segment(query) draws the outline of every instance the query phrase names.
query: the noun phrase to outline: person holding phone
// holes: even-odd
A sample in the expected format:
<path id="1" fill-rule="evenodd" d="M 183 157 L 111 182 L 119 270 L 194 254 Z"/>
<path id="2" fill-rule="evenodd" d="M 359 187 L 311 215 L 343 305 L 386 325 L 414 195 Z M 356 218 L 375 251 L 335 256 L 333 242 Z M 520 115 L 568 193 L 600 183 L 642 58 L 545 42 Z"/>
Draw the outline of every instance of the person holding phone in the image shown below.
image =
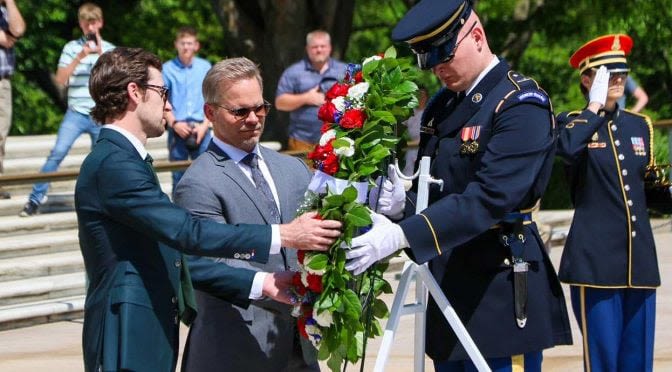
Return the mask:
<path id="1" fill-rule="evenodd" d="M 55 80 L 59 84 L 67 87 L 68 107 L 57 134 L 56 142 L 40 172 L 43 173 L 56 171 L 78 137 L 86 132 L 90 135 L 92 146 L 96 143 L 100 129 L 91 118 L 90 111 L 95 105 L 89 93 L 89 80 L 90 72 L 101 54 L 114 48 L 114 45 L 102 39 L 100 32 L 103 27 L 103 13 L 100 7 L 92 3 L 83 3 L 78 10 L 79 25 L 83 36 L 66 44 L 59 59 Z M 23 218 L 37 214 L 41 205 L 47 200 L 48 182 L 34 184 L 31 194 L 19 215 Z"/>

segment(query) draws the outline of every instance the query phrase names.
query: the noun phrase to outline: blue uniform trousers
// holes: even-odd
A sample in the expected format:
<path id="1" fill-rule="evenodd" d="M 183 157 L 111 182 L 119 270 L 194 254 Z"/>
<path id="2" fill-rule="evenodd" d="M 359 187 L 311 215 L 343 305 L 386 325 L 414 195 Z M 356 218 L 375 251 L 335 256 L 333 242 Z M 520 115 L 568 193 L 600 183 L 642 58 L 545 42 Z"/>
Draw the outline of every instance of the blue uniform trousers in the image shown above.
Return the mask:
<path id="1" fill-rule="evenodd" d="M 532 352 L 521 355 L 497 358 L 485 358 L 492 372 L 510 372 L 514 371 L 537 372 L 541 372 L 541 367 L 543 356 L 541 351 L 537 352 Z M 435 361 L 434 364 L 436 372 L 478 372 L 472 360 L 454 361 L 447 360 L 439 362 Z"/>
<path id="2" fill-rule="evenodd" d="M 596 288 L 581 286 L 570 286 L 572 306 L 583 337 L 584 357 L 584 370 L 593 372 L 602 371 L 652 371 L 653 364 L 656 294 L 655 289 L 615 288 Z"/>

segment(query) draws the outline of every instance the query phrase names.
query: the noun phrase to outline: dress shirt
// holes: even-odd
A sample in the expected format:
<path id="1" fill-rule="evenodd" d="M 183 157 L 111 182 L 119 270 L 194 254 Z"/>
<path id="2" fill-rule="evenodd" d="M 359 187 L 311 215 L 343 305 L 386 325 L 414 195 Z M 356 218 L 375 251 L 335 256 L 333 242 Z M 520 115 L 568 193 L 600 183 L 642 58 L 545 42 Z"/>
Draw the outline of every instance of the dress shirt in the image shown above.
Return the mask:
<path id="1" fill-rule="evenodd" d="M 248 155 L 248 152 L 228 144 L 213 136 L 212 141 L 217 146 L 231 158 L 237 165 L 250 181 L 254 184 L 250 168 L 241 161 Z M 273 179 L 260 151 L 257 145 L 252 152 L 256 154 L 258 158 L 258 166 L 270 188 L 279 211 L 281 210 L 276 188 Z M 259 272 L 255 274 L 249 297 L 251 299 L 259 299 L 263 297 L 262 291 L 265 278 L 268 273 L 264 272 Z M 272 242 L 270 254 L 276 254 L 280 252 L 280 240 L 279 225 L 272 223 Z"/>

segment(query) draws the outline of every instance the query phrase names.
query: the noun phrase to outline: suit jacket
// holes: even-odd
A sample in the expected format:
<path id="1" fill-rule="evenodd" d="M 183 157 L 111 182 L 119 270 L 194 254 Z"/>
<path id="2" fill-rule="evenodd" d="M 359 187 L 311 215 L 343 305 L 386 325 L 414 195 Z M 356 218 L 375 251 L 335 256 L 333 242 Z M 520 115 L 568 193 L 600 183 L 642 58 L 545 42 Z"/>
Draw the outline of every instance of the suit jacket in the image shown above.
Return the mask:
<path id="1" fill-rule="evenodd" d="M 522 229 L 523 239 L 518 239 L 524 247 L 518 256 L 530 264 L 527 276 L 527 324 L 522 329 L 517 326 L 515 317 L 510 247 L 500 242 L 500 238 L 511 226 L 504 223 L 510 214 L 531 208 L 542 195 L 550 176 L 555 148 L 554 123 L 550 100 L 535 81 L 511 70 L 506 61 L 500 61 L 462 100 L 448 90 L 441 91 L 427 108 L 422 123 L 419 155 L 432 157 L 431 175 L 443 180 L 443 188 L 433 187 L 430 191 L 429 207 L 419 214 L 411 216 L 400 223 L 410 244 L 409 256 L 419 263 L 429 262 L 431 271 L 482 353 L 487 358 L 517 355 L 571 342 L 570 329 L 561 287 L 534 223 L 526 224 Z M 429 301 L 427 319 L 427 353 L 434 360 L 464 360 L 467 355 L 433 300 Z"/>
<path id="2" fill-rule="evenodd" d="M 255 271 L 284 271 L 288 267 L 297 268 L 296 249 L 285 249 L 286 263 L 281 254 L 271 255 L 266 265 L 244 261 L 190 256 L 189 260 L 200 315 L 191 326 L 183 358 L 183 371 L 280 371 L 286 368 L 293 352 L 300 349 L 293 349 L 296 334 L 295 321 L 290 315 L 291 307 L 268 299 L 249 302 L 249 295 Z M 251 223 L 269 224 L 268 210 L 261 195 L 235 162 L 212 141 L 207 151 L 193 162 L 176 188 L 175 201 L 197 216 L 228 224 Z M 271 173 L 279 197 L 281 218 L 284 223 L 293 219 L 312 175 L 306 165 L 299 159 L 260 147 L 261 154 Z M 313 347 L 307 344 L 303 349 L 308 363 L 314 363 L 316 359 Z M 294 355 L 293 361 L 301 360 L 301 355 Z M 293 371 L 301 369 L 294 366 Z"/>
<path id="3" fill-rule="evenodd" d="M 174 205 L 161 190 L 151 165 L 143 160 L 130 142 L 118 132 L 108 129 L 102 129 L 97 143 L 82 165 L 75 189 L 75 203 L 78 220 L 80 245 L 89 281 L 85 306 L 83 333 L 83 348 L 86 371 L 112 371 L 123 370 L 146 371 L 174 371 L 178 348 L 178 307 L 181 276 L 185 276 L 181 252 L 200 255 L 231 257 L 235 254 L 248 256 L 255 261 L 265 262 L 268 258 L 272 230 L 267 226 L 232 226 L 196 220 L 185 210 Z"/>

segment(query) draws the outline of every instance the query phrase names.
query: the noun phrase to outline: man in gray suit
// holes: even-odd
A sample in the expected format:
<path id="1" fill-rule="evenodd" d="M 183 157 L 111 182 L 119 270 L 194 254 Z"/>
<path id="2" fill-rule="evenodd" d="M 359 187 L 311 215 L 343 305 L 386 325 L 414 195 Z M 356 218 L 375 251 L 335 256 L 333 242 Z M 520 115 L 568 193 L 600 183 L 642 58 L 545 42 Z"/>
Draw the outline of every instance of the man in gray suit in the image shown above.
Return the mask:
<path id="1" fill-rule="evenodd" d="M 217 63 L 208 73 L 203 83 L 204 105 L 205 116 L 213 123 L 214 136 L 206 152 L 191 165 L 176 188 L 175 201 L 196 216 L 230 224 L 252 223 L 271 224 L 292 220 L 312 175 L 301 159 L 280 154 L 258 144 L 271 105 L 262 98 L 262 81 L 257 65 L 245 58 L 232 58 Z M 271 255 L 265 265 L 242 260 L 190 257 L 191 274 L 196 287 L 196 297 L 199 313 L 190 330 L 183 359 L 183 371 L 319 371 L 314 348 L 299 337 L 290 305 L 294 300 L 290 290 L 292 273 L 289 269 L 296 268 L 297 259 L 295 250 L 283 248 L 279 254 Z M 214 297 L 209 283 L 198 285 L 199 278 L 214 278 L 228 286 L 227 297 Z M 223 293 L 220 286 L 216 293 Z"/>

